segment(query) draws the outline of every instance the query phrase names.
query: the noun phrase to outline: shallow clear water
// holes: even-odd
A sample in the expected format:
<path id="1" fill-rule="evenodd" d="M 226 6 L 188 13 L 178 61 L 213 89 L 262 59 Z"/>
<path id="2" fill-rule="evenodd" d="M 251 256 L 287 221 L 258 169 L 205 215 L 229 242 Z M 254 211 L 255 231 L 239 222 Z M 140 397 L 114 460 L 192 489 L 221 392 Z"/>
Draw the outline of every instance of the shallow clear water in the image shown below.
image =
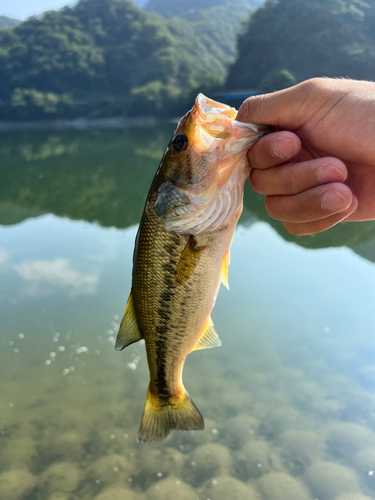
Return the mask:
<path id="1" fill-rule="evenodd" d="M 316 237 L 293 238 L 266 215 L 261 198 L 247 189 L 244 212 L 233 243 L 229 279 L 231 291 L 222 288 L 212 315 L 223 347 L 189 354 L 184 371 L 184 383 L 205 418 L 206 430 L 193 433 L 174 433 L 161 444 L 150 447 L 137 444 L 136 437 L 148 384 L 148 372 L 144 345 L 134 344 L 120 353 L 112 348 L 130 288 L 132 254 L 135 234 L 149 186 L 173 126 L 150 129 L 0 133 L 0 142 L 0 500 L 145 500 L 227 500 L 363 500 L 375 497 L 375 306 L 375 223 L 344 224 Z"/>

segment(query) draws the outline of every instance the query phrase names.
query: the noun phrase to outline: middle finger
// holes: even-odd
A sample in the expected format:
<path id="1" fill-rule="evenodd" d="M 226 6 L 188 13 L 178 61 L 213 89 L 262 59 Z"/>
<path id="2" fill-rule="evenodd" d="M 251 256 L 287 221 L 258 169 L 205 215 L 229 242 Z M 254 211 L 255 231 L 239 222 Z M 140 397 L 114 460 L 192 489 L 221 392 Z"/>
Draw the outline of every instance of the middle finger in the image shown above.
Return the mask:
<path id="1" fill-rule="evenodd" d="M 262 170 L 256 169 L 252 169 L 250 175 L 251 184 L 254 190 L 259 193 L 265 195 L 294 195 L 323 184 L 334 182 L 343 182 L 347 176 L 347 169 L 344 163 L 337 158 L 327 157 L 296 163 L 285 163 L 279 166 Z"/>
<path id="2" fill-rule="evenodd" d="M 265 203 L 266 209 L 269 215 L 273 218 L 284 222 L 299 223 L 303 223 L 315 221 L 328 217 L 336 213 L 339 213 L 349 208 L 353 198 L 351 190 L 345 184 L 339 183 L 331 183 L 325 185 L 319 186 L 295 195 L 287 196 L 267 196 Z"/>

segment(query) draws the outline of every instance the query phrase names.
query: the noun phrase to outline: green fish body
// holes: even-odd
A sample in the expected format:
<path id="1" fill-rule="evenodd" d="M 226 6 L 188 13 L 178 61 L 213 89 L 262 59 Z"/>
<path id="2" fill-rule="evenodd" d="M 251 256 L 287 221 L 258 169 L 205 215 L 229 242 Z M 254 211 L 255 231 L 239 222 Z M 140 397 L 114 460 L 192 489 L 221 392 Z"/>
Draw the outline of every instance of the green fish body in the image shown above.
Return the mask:
<path id="1" fill-rule="evenodd" d="M 199 94 L 192 110 L 182 118 L 164 155 L 151 187 L 136 239 L 133 262 L 132 289 L 120 327 L 115 348 L 121 350 L 136 341 L 145 339 L 150 376 L 150 383 L 138 437 L 142 443 L 155 443 L 165 438 L 171 430 L 195 430 L 204 428 L 203 418 L 183 386 L 182 373 L 185 357 L 192 351 L 221 345 L 210 316 L 221 282 L 228 286 L 229 251 L 238 219 L 241 213 L 244 184 L 249 174 L 246 152 L 256 140 L 267 132 L 267 128 L 235 122 L 236 110 L 210 100 Z"/>

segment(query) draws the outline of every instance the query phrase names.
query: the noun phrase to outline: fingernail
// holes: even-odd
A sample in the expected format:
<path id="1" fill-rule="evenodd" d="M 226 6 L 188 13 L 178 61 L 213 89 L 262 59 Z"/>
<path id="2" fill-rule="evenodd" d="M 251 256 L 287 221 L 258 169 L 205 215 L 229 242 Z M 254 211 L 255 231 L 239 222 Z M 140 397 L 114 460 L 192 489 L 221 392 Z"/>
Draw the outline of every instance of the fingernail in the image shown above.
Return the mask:
<path id="1" fill-rule="evenodd" d="M 297 147 L 295 143 L 291 140 L 283 138 L 283 139 L 280 138 L 275 141 L 272 145 L 273 154 L 281 158 L 289 158 L 295 155 L 297 151 Z"/>
<path id="2" fill-rule="evenodd" d="M 347 209 L 350 204 L 342 194 L 337 191 L 333 189 L 329 189 L 322 197 L 321 202 L 321 207 L 326 210 L 334 212 L 338 212 Z"/>
<path id="3" fill-rule="evenodd" d="M 324 164 L 318 169 L 317 174 L 318 183 L 323 184 L 330 182 L 337 181 L 340 179 L 344 180 L 344 177 L 343 172 L 336 167 L 332 165 L 328 164 Z"/>

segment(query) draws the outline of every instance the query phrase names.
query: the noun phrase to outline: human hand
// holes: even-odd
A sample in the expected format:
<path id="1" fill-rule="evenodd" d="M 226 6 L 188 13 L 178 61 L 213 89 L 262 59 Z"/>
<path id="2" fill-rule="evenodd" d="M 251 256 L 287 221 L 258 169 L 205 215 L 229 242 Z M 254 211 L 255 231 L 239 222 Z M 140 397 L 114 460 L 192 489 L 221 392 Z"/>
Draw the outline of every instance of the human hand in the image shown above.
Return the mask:
<path id="1" fill-rule="evenodd" d="M 361 221 L 375 219 L 375 83 L 368 82 L 316 78 L 275 93 L 251 97 L 244 102 L 238 112 L 237 120 L 259 124 L 275 125 L 278 131 L 261 138 L 248 153 L 251 169 L 250 179 L 253 189 L 266 196 L 265 205 L 270 216 L 284 222 L 284 226 L 291 234 L 302 235 L 321 232 L 342 221 Z"/>

